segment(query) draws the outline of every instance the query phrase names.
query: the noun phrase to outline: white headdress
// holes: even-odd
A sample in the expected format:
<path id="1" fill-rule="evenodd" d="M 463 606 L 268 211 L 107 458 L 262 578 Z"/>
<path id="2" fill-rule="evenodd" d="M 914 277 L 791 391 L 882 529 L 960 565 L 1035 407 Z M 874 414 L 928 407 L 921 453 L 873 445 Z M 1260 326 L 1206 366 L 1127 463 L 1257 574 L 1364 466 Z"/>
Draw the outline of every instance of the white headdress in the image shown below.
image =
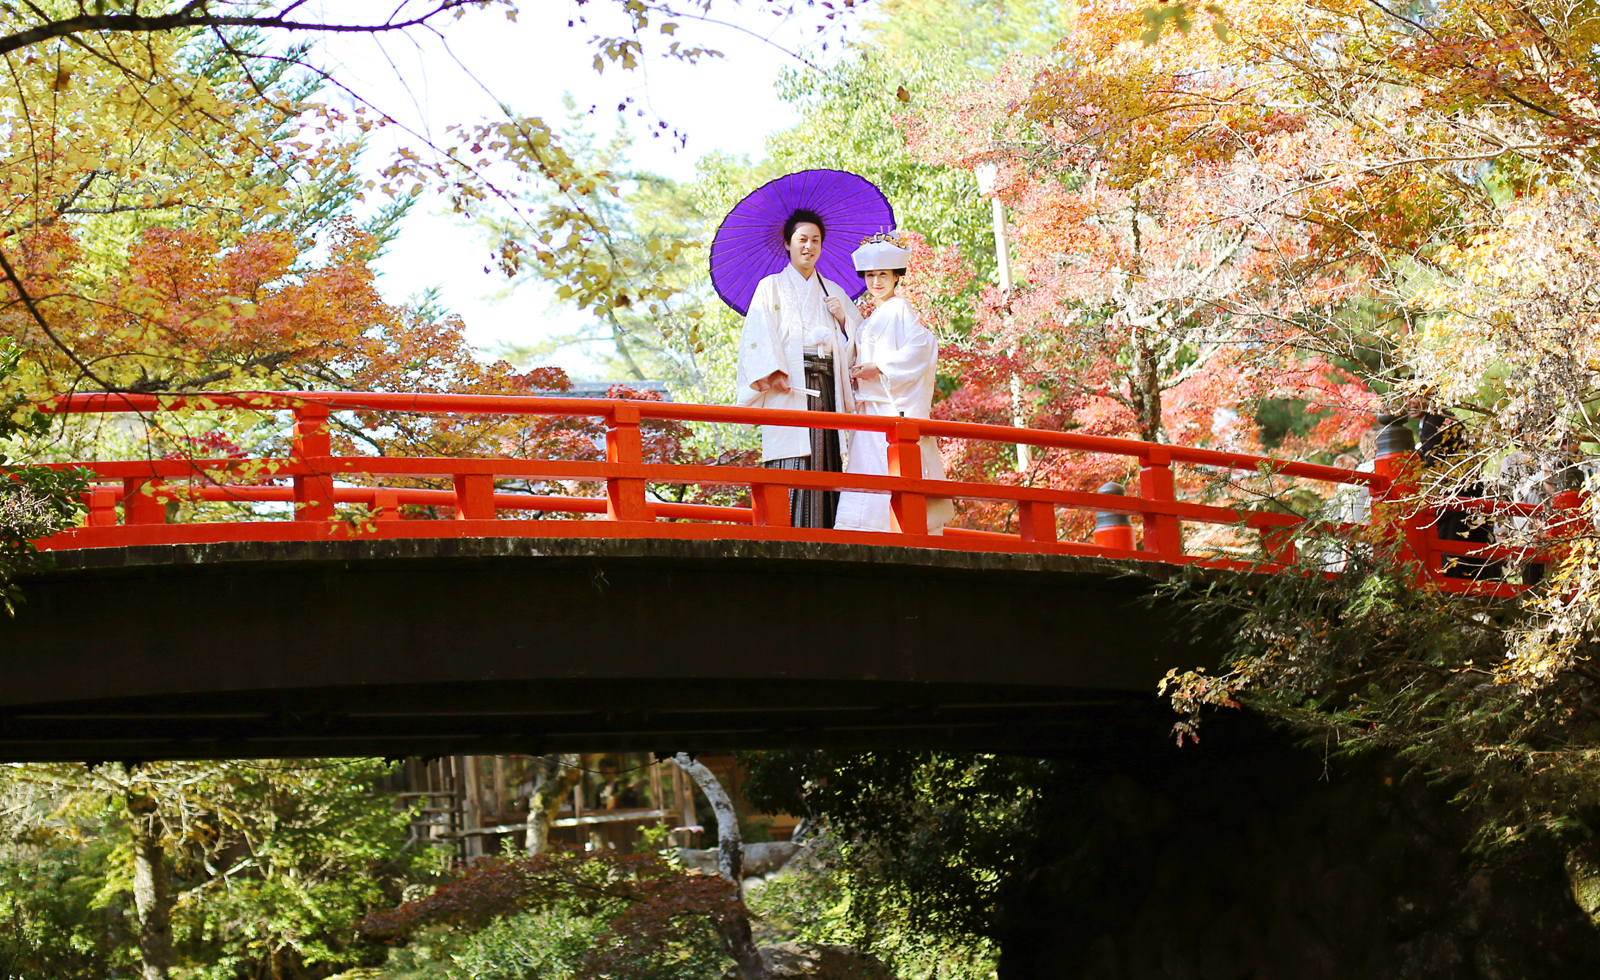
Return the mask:
<path id="1" fill-rule="evenodd" d="M 864 240 L 859 248 L 852 255 L 855 271 L 860 272 L 879 270 L 897 270 L 907 268 L 912 252 L 896 231 L 872 236 Z"/>

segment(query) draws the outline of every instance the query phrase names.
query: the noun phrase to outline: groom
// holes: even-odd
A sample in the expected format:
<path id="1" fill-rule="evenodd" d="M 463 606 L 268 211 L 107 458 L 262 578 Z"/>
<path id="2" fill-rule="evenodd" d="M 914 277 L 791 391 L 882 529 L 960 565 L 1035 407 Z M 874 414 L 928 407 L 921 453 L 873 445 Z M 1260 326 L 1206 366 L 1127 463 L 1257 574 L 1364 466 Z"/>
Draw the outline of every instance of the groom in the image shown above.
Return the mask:
<path id="1" fill-rule="evenodd" d="M 855 408 L 848 379 L 853 365 L 854 336 L 862 317 L 845 290 L 816 271 L 826 233 L 822 216 L 808 209 L 796 209 L 783 227 L 783 242 L 791 260 L 784 270 L 763 279 L 754 293 L 741 334 L 737 374 L 740 406 L 796 410 L 853 412 Z M 782 469 L 842 471 L 842 456 L 838 431 L 763 425 L 763 465 Z M 838 499 L 837 491 L 790 490 L 791 525 L 798 527 L 832 528 Z"/>

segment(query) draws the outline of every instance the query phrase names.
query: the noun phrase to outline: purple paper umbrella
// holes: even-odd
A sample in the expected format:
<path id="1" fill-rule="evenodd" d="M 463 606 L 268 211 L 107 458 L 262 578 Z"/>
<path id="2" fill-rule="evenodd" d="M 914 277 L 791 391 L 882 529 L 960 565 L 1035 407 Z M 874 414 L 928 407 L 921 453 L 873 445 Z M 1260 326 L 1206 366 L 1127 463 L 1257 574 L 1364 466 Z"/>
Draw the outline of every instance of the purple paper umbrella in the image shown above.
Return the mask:
<path id="1" fill-rule="evenodd" d="M 710 274 L 718 295 L 739 314 L 744 315 L 762 278 L 781 271 L 790 261 L 783 240 L 783 225 L 795 210 L 805 208 L 818 213 L 825 224 L 824 242 L 817 268 L 827 279 L 843 285 L 852 300 L 866 290 L 856 274 L 851 256 L 863 238 L 895 228 L 894 212 L 883 192 L 862 176 L 839 170 L 817 169 L 789 174 L 766 183 L 742 199 L 726 217 L 717 232 L 710 251 Z"/>

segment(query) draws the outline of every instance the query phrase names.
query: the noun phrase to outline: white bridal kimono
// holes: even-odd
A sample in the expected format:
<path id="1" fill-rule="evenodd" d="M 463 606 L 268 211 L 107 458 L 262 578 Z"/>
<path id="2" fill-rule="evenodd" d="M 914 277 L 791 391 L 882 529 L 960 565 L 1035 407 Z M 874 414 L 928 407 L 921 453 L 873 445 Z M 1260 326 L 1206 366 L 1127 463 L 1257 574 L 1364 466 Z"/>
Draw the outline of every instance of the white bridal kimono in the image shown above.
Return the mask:
<path id="1" fill-rule="evenodd" d="M 896 295 L 883 304 L 860 326 L 856 336 L 855 362 L 860 366 L 875 365 L 881 373 L 875 379 L 857 379 L 856 406 L 861 414 L 929 419 L 934 392 L 938 346 L 935 336 L 922 322 L 908 301 Z M 847 491 L 841 494 L 835 525 L 838 530 L 891 531 L 890 496 L 885 493 Z M 851 432 L 848 473 L 887 475 L 887 443 L 883 432 Z M 936 442 L 931 436 L 920 439 L 923 479 L 942 480 L 946 478 Z M 951 500 L 929 498 L 927 504 L 929 532 L 936 533 L 955 516 Z"/>
<path id="2" fill-rule="evenodd" d="M 842 413 L 856 410 L 849 382 L 854 337 L 861 324 L 860 313 L 845 290 L 816 271 L 808 280 L 791 265 L 761 281 L 750 304 L 741 335 L 736 379 L 739 406 L 805 411 L 809 408 L 805 387 L 804 352 L 809 348 L 833 355 L 834 404 Z M 812 450 L 808 429 L 782 426 L 762 426 L 762 461 L 811 456 Z M 753 391 L 750 384 L 780 370 L 788 375 L 789 392 Z M 827 308 L 822 286 L 825 282 L 827 295 L 841 300 L 847 321 L 843 332 Z"/>

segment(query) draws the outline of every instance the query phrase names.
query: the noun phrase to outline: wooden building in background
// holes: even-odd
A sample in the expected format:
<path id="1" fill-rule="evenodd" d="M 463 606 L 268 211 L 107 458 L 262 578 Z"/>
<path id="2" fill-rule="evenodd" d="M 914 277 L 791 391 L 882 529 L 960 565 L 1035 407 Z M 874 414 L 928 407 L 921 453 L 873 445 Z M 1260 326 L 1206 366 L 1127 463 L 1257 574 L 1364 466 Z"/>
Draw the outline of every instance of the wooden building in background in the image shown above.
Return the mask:
<path id="1" fill-rule="evenodd" d="M 676 765 L 646 753 L 597 753 L 578 756 L 579 775 L 552 822 L 548 840 L 554 846 L 632 850 L 645 827 L 666 827 L 675 847 L 705 847 L 715 840 L 715 821 L 702 794 Z M 495 853 L 525 853 L 533 775 L 542 761 L 530 756 L 453 756 L 427 760 L 410 760 L 381 787 L 415 810 L 411 838 L 437 846 L 456 846 L 464 862 Z M 733 756 L 700 756 L 700 760 L 716 774 L 735 801 L 750 839 L 788 840 L 798 821 L 793 816 L 752 814 L 742 800 L 742 774 Z"/>

